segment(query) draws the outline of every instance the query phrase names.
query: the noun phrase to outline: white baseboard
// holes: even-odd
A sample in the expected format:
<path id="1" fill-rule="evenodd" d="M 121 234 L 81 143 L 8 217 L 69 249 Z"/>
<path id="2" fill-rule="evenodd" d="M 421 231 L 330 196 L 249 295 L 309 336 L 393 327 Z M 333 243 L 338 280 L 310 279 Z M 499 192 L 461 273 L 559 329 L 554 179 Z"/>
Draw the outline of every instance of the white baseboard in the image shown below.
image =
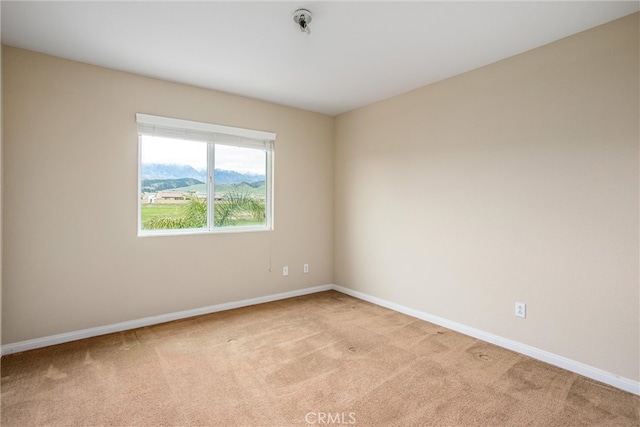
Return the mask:
<path id="1" fill-rule="evenodd" d="M 176 312 L 108 325 L 86 329 L 8 344 L 1 346 L 1 355 L 5 355 L 54 345 L 92 337 L 148 326 L 192 317 L 222 311 L 305 295 L 334 289 L 333 285 L 322 285 L 313 287 L 243 300 Z"/>
<path id="2" fill-rule="evenodd" d="M 227 310 L 295 297 L 330 290 L 335 290 L 354 297 L 413 317 L 433 323 L 464 334 L 534 358 L 640 396 L 640 382 L 618 376 L 612 373 L 533 347 L 436 316 L 341 286 L 329 284 L 237 301 L 150 317 L 45 337 L 8 344 L 1 346 L 1 354 L 5 355 L 49 346 L 96 336 L 153 325 L 181 319 Z"/>
<path id="3" fill-rule="evenodd" d="M 364 293 L 333 284 L 332 288 L 337 291 L 410 316 L 436 324 L 461 333 L 531 357 L 536 359 L 609 385 L 640 396 L 640 382 L 625 378 L 589 365 L 527 345 L 470 327 L 417 310 L 413 309 L 369 295 Z"/>

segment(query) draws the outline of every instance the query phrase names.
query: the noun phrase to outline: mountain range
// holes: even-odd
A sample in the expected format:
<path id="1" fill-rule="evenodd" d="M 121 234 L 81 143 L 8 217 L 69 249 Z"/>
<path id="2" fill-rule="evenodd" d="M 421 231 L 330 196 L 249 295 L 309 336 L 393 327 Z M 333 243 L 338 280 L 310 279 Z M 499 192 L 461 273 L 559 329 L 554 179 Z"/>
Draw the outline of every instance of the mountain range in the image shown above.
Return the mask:
<path id="1" fill-rule="evenodd" d="M 155 192 L 182 188 L 197 185 L 205 183 L 201 181 L 193 178 L 181 178 L 177 179 L 141 179 L 141 191 L 147 193 L 151 193 Z"/>
<path id="2" fill-rule="evenodd" d="M 141 180 L 145 181 L 172 180 L 192 179 L 197 180 L 203 183 L 207 181 L 207 174 L 206 170 L 198 170 L 188 165 L 149 163 L 143 163 L 141 166 Z M 219 169 L 215 169 L 214 174 L 216 184 L 234 184 L 245 183 L 250 184 L 265 181 L 265 175 L 255 174 Z"/>

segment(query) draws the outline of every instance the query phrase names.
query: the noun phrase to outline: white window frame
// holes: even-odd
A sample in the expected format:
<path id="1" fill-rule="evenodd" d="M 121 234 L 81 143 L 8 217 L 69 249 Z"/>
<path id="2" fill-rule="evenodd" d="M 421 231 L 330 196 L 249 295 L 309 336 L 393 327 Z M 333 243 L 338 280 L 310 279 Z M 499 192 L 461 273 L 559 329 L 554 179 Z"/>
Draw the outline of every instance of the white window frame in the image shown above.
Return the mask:
<path id="1" fill-rule="evenodd" d="M 276 137 L 275 133 L 172 118 L 136 113 L 136 120 L 138 127 L 138 236 L 158 236 L 196 234 L 211 234 L 238 232 L 273 231 L 273 180 L 274 148 Z M 207 191 L 208 227 L 195 229 L 147 230 L 142 229 L 141 208 L 142 203 L 141 196 L 142 142 L 142 135 L 163 137 L 204 142 L 208 143 L 207 154 Z M 215 227 L 215 211 L 214 204 L 215 174 L 215 144 L 229 145 L 239 147 L 264 149 L 266 153 L 266 160 L 265 183 L 266 189 L 265 212 L 265 225 L 253 226 L 241 226 Z"/>

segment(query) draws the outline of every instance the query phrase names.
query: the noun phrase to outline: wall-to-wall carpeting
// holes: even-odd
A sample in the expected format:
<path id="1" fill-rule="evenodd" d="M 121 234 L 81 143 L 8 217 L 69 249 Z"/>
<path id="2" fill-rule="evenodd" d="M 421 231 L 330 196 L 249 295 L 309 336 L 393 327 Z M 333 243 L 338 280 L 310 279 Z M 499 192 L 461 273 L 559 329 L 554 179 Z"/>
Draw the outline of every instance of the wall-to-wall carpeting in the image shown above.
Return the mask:
<path id="1" fill-rule="evenodd" d="M 608 425 L 639 426 L 640 398 L 567 371 L 417 319 L 332 291 L 103 336 L 2 357 L 2 426 L 140 425 L 265 426 L 315 425 L 421 426 Z"/>

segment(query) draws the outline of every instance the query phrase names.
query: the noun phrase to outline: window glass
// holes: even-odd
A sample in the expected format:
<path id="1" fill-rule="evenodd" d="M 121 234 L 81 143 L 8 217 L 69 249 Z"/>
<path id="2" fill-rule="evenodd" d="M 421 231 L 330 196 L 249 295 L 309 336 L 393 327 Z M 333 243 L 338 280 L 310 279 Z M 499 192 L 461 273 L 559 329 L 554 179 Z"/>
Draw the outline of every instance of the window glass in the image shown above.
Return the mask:
<path id="1" fill-rule="evenodd" d="M 258 225 L 266 226 L 266 207 L 267 199 L 266 176 L 266 150 L 216 144 L 215 149 L 214 201 L 215 207 L 214 215 L 215 227 Z"/>
<path id="2" fill-rule="evenodd" d="M 141 135 L 140 186 L 141 193 L 140 220 L 142 230 L 159 230 L 200 229 L 208 227 L 207 216 L 207 143 Z"/>

